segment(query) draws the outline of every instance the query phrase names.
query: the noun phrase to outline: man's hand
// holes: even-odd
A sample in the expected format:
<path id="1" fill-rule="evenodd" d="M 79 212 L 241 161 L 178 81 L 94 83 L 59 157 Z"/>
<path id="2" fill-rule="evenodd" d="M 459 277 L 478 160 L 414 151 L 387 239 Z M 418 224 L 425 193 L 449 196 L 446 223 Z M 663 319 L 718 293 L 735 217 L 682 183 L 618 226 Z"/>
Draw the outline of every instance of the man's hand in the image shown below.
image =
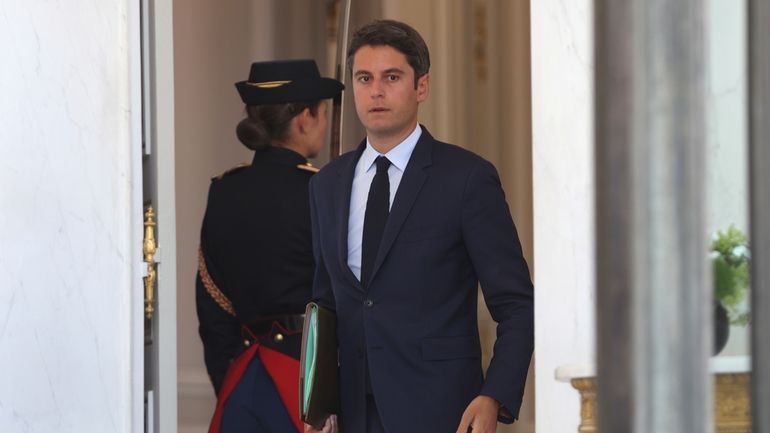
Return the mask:
<path id="1" fill-rule="evenodd" d="M 494 433 L 496 430 L 497 418 L 500 405 L 496 400 L 488 396 L 478 395 L 468 406 L 463 414 L 458 428 L 456 433 L 467 433 L 470 427 L 473 433 Z"/>
<path id="2" fill-rule="evenodd" d="M 330 415 L 326 420 L 322 429 L 319 430 L 308 424 L 304 424 L 304 429 L 305 433 L 338 433 L 337 415 Z"/>

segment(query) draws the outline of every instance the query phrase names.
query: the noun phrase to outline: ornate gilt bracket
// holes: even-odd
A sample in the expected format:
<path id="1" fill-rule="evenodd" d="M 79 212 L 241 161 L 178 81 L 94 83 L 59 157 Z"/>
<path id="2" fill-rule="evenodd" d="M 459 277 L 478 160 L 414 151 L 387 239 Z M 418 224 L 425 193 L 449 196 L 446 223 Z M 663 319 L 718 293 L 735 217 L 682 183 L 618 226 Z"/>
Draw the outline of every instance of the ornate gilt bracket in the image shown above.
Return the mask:
<path id="1" fill-rule="evenodd" d="M 157 246 L 155 238 L 155 213 L 151 205 L 146 211 L 144 215 L 144 225 L 145 229 L 143 245 L 143 249 L 144 261 L 147 265 L 147 274 L 144 278 L 145 300 L 145 313 L 147 318 L 151 320 L 154 310 L 155 285 L 157 279 L 155 255 L 157 250 Z"/>
<path id="2" fill-rule="evenodd" d="M 714 394 L 714 410 L 715 433 L 751 433 L 750 393 L 751 373 L 742 373 L 718 373 L 713 376 L 715 389 Z M 581 404 L 580 408 L 581 422 L 578 428 L 578 433 L 597 433 L 596 413 L 597 409 L 595 380 L 594 376 L 584 378 L 575 378 L 571 380 L 572 386 L 579 391 Z"/>

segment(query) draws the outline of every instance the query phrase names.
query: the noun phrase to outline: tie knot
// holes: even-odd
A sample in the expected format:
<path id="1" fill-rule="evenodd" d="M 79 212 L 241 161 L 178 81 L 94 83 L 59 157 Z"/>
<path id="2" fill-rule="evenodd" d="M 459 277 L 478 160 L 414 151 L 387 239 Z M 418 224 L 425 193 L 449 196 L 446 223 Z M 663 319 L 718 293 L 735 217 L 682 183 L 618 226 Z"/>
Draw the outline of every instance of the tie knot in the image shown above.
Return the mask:
<path id="1" fill-rule="evenodd" d="M 382 173 L 387 172 L 388 169 L 391 163 L 385 156 L 378 156 L 375 161 L 377 168 L 377 173 Z"/>

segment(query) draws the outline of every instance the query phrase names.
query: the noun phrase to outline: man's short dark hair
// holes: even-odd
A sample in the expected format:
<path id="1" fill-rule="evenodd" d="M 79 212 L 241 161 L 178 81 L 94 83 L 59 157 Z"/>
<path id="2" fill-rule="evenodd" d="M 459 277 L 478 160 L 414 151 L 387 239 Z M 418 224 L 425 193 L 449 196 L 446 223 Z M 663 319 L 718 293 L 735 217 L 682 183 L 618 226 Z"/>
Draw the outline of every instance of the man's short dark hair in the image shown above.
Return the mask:
<path id="1" fill-rule="evenodd" d="M 429 72 L 430 65 L 429 50 L 424 40 L 416 30 L 407 24 L 393 20 L 376 20 L 360 28 L 353 34 L 347 54 L 347 69 L 352 74 L 353 59 L 356 52 L 363 46 L 389 46 L 404 54 L 409 65 L 413 68 L 415 75 L 415 89 L 418 79 Z"/>

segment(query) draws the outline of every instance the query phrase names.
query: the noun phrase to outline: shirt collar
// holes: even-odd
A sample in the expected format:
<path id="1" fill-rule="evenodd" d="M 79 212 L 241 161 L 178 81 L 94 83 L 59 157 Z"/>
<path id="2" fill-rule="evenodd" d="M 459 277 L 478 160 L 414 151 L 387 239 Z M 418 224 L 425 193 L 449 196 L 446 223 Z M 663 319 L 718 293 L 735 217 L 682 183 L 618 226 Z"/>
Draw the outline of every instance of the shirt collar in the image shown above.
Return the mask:
<path id="1" fill-rule="evenodd" d="M 393 166 L 403 172 L 419 139 L 422 131 L 421 127 L 418 123 L 413 132 L 400 143 L 383 156 L 386 156 Z M 367 136 L 367 143 L 360 159 L 366 173 L 373 165 L 376 158 L 381 155 L 371 145 Z"/>

